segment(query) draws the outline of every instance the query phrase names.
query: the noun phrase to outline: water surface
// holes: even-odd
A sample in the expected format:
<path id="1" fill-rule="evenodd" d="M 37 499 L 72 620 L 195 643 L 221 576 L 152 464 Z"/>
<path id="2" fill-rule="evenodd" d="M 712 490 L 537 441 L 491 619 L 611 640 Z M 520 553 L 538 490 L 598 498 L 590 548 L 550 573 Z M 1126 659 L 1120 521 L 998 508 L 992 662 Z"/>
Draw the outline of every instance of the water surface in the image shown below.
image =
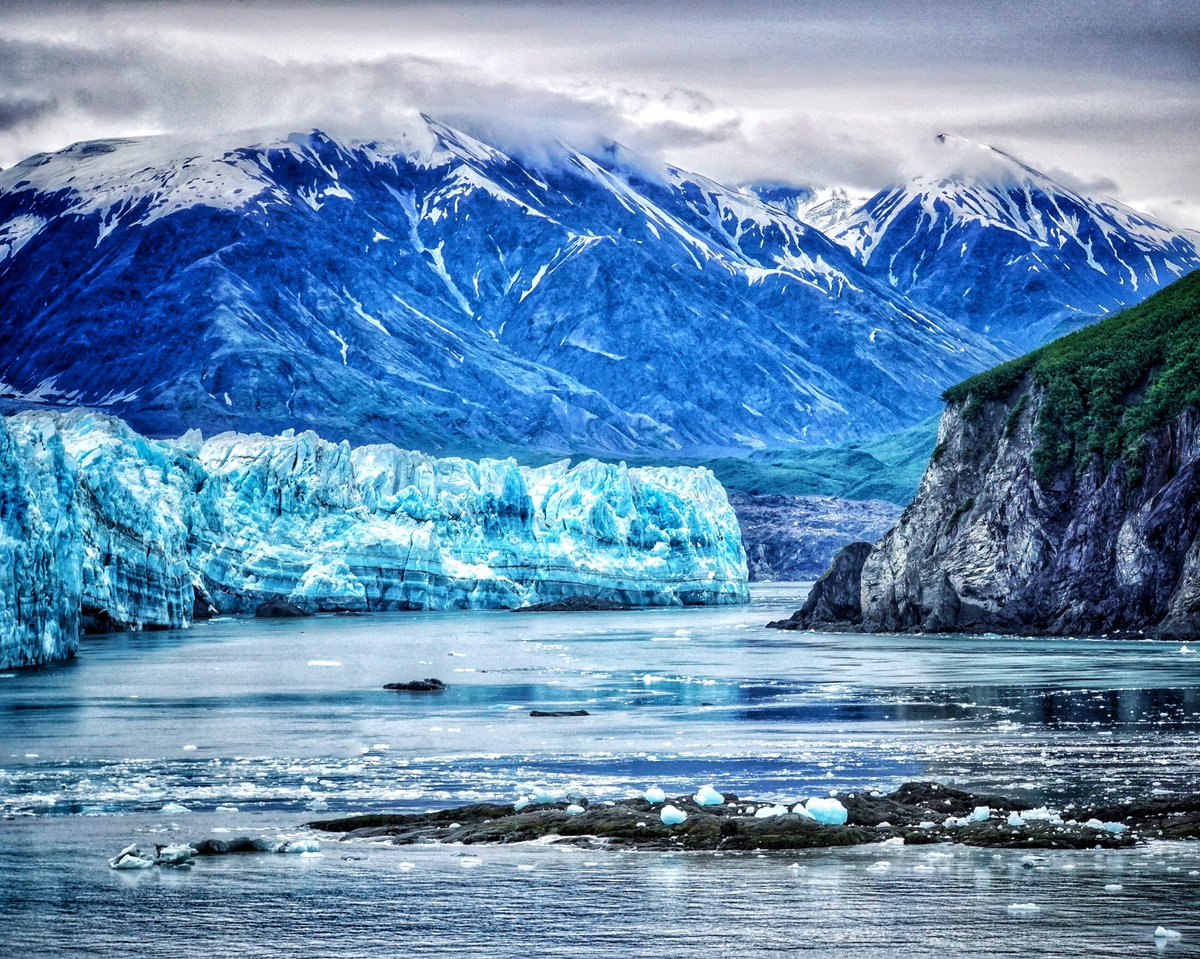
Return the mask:
<path id="1" fill-rule="evenodd" d="M 1156 949 L 1151 933 L 1160 921 L 1188 934 L 1164 948 L 1180 955 L 1200 943 L 1196 849 L 1168 844 L 1126 853 L 1064 853 L 1030 869 L 1017 853 L 884 847 L 778 855 L 649 854 L 547 847 L 400 849 L 329 844 L 318 858 L 257 856 L 201 862 L 189 872 L 113 873 L 104 860 L 127 842 L 236 833 L 294 835 L 314 816 L 373 809 L 418 810 L 483 799 L 508 799 L 535 784 L 614 799 L 656 783 L 671 793 L 706 784 L 754 798 L 788 800 L 928 778 L 1024 795 L 1031 804 L 1200 791 L 1200 657 L 1181 654 L 1178 645 L 1147 642 L 785 633 L 761 628 L 800 604 L 804 586 L 759 586 L 750 607 L 586 614 L 430 613 L 262 622 L 226 619 L 180 632 L 129 634 L 87 640 L 72 664 L 0 678 L 0 918 L 15 955 L 130 954 L 163 923 L 184 926 L 202 955 L 395 955 L 481 955 L 644 955 L 732 948 L 744 954 L 946 955 L 1121 955 Z M 449 684 L 441 695 L 386 692 L 382 684 L 428 676 Z M 589 717 L 532 719 L 530 709 L 582 709 Z"/>

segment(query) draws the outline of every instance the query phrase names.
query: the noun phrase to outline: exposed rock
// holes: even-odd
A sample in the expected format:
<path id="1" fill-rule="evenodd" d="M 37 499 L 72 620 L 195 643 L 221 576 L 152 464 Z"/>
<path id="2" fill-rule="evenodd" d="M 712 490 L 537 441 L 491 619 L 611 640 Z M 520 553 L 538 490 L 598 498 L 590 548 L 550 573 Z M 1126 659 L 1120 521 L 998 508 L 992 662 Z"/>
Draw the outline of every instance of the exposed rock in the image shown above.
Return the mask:
<path id="1" fill-rule="evenodd" d="M 385 839 L 397 845 L 431 842 L 508 843 L 555 837 L 565 842 L 656 849 L 794 849 L 867 844 L 901 837 L 907 844 L 956 843 L 983 847 L 1083 849 L 1127 847 L 1151 838 L 1200 838 L 1200 795 L 1102 809 L 1106 822 L 1088 821 L 1078 812 L 1073 820 L 1047 810 L 1018 825 L 1009 825 L 1009 816 L 1030 809 L 1031 801 L 996 795 L 980 795 L 934 783 L 907 783 L 888 795 L 856 794 L 841 796 L 849 818 L 844 826 L 821 825 L 807 816 L 789 811 L 767 816 L 754 815 L 763 804 L 725 793 L 723 805 L 700 806 L 690 794 L 667 801 L 688 816 L 682 823 L 667 826 L 658 814 L 664 805 L 650 803 L 640 796 L 611 803 L 590 803 L 577 797 L 570 801 L 583 807 L 583 812 L 567 813 L 568 802 L 519 805 L 484 803 L 426 813 L 362 815 L 308 823 L 315 830 L 341 834 L 343 839 Z"/>
<path id="2" fill-rule="evenodd" d="M 602 611 L 627 611 L 635 607 L 595 596 L 581 596 L 577 595 L 554 601 L 544 602 L 514 608 L 513 612 L 529 613 L 534 612 L 579 612 Z"/>
<path id="3" fill-rule="evenodd" d="M 788 619 L 769 623 L 767 627 L 788 630 L 808 629 L 813 626 L 838 624 L 846 626 L 861 622 L 862 610 L 860 599 L 860 588 L 863 565 L 872 548 L 870 543 L 861 542 L 851 544 L 841 549 L 828 570 L 813 586 L 803 607 Z"/>
<path id="4" fill-rule="evenodd" d="M 589 711 L 583 709 L 578 710 L 568 710 L 552 711 L 534 710 L 530 711 L 529 716 L 536 718 L 555 718 L 578 717 L 585 717 L 590 715 Z"/>
<path id="5" fill-rule="evenodd" d="M 1045 396 L 1029 376 L 1008 400 L 983 402 L 967 416 L 963 404 L 950 405 L 943 416 L 938 444 L 917 496 L 894 529 L 871 550 L 862 566 L 859 593 L 862 613 L 849 621 L 864 631 L 935 631 L 993 633 L 1156 635 L 1186 642 L 1200 638 L 1200 414 L 1189 409 L 1147 435 L 1141 476 L 1133 479 L 1122 459 L 1107 468 L 1094 456 L 1080 471 L 1068 466 L 1043 487 L 1030 466 L 1037 444 L 1036 421 Z M 845 624 L 846 595 L 843 588 L 829 610 L 801 611 L 796 628 Z"/>
<path id="6" fill-rule="evenodd" d="M 751 581 L 787 581 L 810 580 L 823 574 L 840 549 L 853 542 L 875 542 L 895 525 L 901 513 L 900 506 L 877 500 L 852 500 L 829 496 L 756 495 L 731 492 L 729 498 L 740 523 Z"/>
<path id="7" fill-rule="evenodd" d="M 393 683 L 385 684 L 384 689 L 396 691 L 419 692 L 439 692 L 446 689 L 446 683 L 436 678 L 428 678 L 421 680 L 416 680 L 403 683 Z"/>
<path id="8" fill-rule="evenodd" d="M 259 618 L 296 618 L 307 617 L 311 614 L 293 603 L 281 598 L 273 598 L 262 603 L 255 608 L 255 616 Z"/>

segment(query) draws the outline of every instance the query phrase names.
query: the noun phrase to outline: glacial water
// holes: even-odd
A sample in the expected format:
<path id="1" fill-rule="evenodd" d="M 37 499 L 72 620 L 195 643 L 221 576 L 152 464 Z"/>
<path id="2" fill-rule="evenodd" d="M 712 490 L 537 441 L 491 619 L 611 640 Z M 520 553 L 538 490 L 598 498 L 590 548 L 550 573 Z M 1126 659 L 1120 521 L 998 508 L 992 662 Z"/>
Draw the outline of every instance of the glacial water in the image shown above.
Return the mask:
<path id="1" fill-rule="evenodd" d="M 379 809 L 417 811 L 483 799 L 513 798 L 532 784 L 580 790 L 593 799 L 617 798 L 656 784 L 672 794 L 709 783 L 744 796 L 781 801 L 929 779 L 1028 796 L 1031 805 L 1200 791 L 1200 660 L 1173 643 L 830 635 L 767 631 L 762 626 L 799 605 L 804 588 L 759 586 L 750 606 L 599 614 L 415 613 L 265 622 L 225 619 L 186 631 L 118 635 L 85 640 L 74 663 L 0 677 L 0 956 L 140 955 L 171 946 L 202 956 L 643 956 L 680 954 L 903 956 L 1200 955 L 1200 844 L 1158 843 L 1125 852 L 1055 852 L 1032 868 L 1015 852 L 946 847 L 870 847 L 770 854 L 656 853 L 555 846 L 401 848 L 324 840 L 320 856 L 253 855 L 201 860 L 187 871 L 113 872 L 106 860 L 124 845 L 238 835 L 302 835 L 310 818 Z M 383 683 L 429 676 L 445 680 L 447 691 L 431 695 L 385 692 Z M 587 709 L 586 718 L 532 718 L 531 710 Z M 1184 934 L 1179 940 L 1154 941 L 1160 923 Z"/>

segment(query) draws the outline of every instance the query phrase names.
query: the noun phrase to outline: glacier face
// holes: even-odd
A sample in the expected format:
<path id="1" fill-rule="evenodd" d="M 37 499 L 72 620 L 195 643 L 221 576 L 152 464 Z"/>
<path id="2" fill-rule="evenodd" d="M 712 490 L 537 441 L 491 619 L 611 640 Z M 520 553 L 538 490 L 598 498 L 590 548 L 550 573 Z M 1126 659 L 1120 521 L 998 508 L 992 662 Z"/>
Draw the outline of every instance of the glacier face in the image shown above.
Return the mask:
<path id="1" fill-rule="evenodd" d="M 500 608 L 585 595 L 639 605 L 738 603 L 748 599 L 746 560 L 735 515 L 720 484 L 708 470 L 688 467 L 632 468 L 589 461 L 523 468 L 511 460 L 440 459 L 386 445 L 353 448 L 306 433 L 274 436 L 223 434 L 203 442 L 195 432 L 174 441 L 148 440 L 116 418 L 75 411 L 24 413 L 8 419 L 0 436 L 0 530 L 0 665 L 23 665 L 63 658 L 75 649 L 79 629 L 179 627 L 190 624 L 196 601 L 231 614 L 249 612 L 266 599 L 284 598 L 310 611 L 413 609 Z"/>
<path id="2" fill-rule="evenodd" d="M 829 442 L 899 429 L 936 412 L 942 389 L 1009 356 L 936 311 L 925 310 L 865 270 L 847 250 L 760 197 L 672 167 L 633 159 L 616 147 L 585 152 L 561 145 L 545 162 L 522 161 L 430 119 L 426 144 L 391 145 L 334 139 L 317 132 L 248 145 L 231 136 L 192 143 L 170 138 L 91 142 L 0 170 L 0 395 L 25 404 L 84 405 L 114 413 L 147 435 L 178 435 L 188 428 L 273 433 L 308 427 L 329 438 L 473 454 L 519 449 L 668 456 Z"/>

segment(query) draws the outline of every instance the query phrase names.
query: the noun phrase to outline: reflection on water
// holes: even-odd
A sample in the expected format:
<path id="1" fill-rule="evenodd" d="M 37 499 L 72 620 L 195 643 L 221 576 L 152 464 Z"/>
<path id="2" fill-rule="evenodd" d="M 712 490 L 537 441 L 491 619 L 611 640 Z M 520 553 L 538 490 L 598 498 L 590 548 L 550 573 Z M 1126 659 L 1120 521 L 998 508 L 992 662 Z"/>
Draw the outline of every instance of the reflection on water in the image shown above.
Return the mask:
<path id="1" fill-rule="evenodd" d="M 853 955 L 926 955 L 1123 955 L 1155 948 L 1145 924 L 1194 921 L 1177 910 L 1198 892 L 1191 847 L 1066 857 L 1049 868 L 1027 869 L 1011 856 L 954 850 L 948 860 L 909 849 L 829 850 L 795 859 L 607 854 L 548 849 L 486 850 L 475 870 L 460 867 L 462 850 L 329 849 L 321 860 L 289 861 L 260 857 L 200 864 L 190 873 L 126 876 L 109 872 L 103 860 L 130 838 L 198 837 L 213 829 L 274 833 L 297 828 L 317 810 L 420 809 L 512 795 L 521 783 L 577 784 L 593 798 L 627 795 L 651 783 L 682 792 L 707 781 L 743 795 L 786 800 L 932 777 L 1054 802 L 1200 791 L 1200 656 L 1180 655 L 1178 645 L 1091 640 L 799 634 L 764 630 L 762 624 L 799 605 L 803 591 L 769 586 L 748 607 L 537 616 L 478 612 L 321 618 L 299 622 L 220 621 L 187 632 L 132 634 L 87 640 L 75 663 L 0 678 L 0 825 L 0 920 L 16 955 L 61 955 L 70 939 L 82 953 L 134 952 L 152 913 L 187 927 L 192 949 L 202 955 L 394 954 L 397 940 L 415 955 L 641 954 L 722 949 L 757 955 L 835 950 Z M 450 688 L 433 696 L 384 691 L 384 682 L 440 677 Z M 587 709 L 586 718 L 533 719 L 530 709 Z M 1102 913 L 1090 916 L 1089 906 L 1118 873 L 1129 892 L 1105 893 Z M 1040 911 L 1009 914 L 1007 905 L 1033 900 Z M 169 802 L 190 811 L 161 813 Z"/>

